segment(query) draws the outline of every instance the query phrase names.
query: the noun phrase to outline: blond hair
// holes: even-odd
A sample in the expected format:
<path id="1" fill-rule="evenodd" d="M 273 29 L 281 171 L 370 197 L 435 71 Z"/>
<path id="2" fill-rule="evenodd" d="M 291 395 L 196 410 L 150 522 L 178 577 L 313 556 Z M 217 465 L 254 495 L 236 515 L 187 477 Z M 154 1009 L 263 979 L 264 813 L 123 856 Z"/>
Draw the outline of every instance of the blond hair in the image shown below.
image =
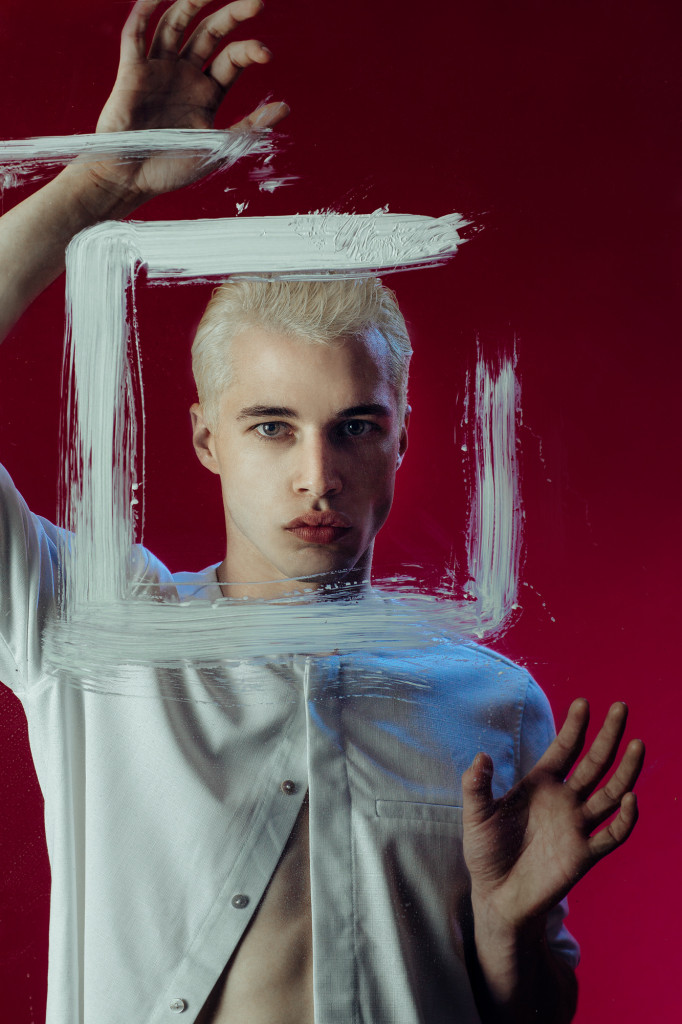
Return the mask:
<path id="1" fill-rule="evenodd" d="M 302 338 L 313 343 L 329 344 L 340 338 L 362 337 L 371 331 L 378 333 L 387 344 L 390 382 L 397 398 L 400 423 L 406 408 L 409 363 L 412 351 L 406 325 L 393 291 L 382 284 L 378 278 L 362 278 L 307 281 L 251 278 L 232 279 L 215 289 L 198 326 L 192 348 L 192 367 L 199 399 L 207 425 L 215 431 L 218 425 L 220 397 L 232 379 L 228 351 L 230 340 L 243 330 L 257 328 Z"/>

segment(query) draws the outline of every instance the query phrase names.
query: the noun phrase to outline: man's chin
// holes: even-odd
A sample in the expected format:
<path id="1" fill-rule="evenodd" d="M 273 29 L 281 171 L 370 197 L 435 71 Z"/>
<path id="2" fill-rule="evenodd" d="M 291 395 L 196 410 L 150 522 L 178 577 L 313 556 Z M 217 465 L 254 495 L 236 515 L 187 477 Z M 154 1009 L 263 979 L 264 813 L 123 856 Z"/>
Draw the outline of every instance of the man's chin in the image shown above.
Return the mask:
<path id="1" fill-rule="evenodd" d="M 324 559 L 319 557 L 308 559 L 296 560 L 296 563 L 281 567 L 292 586 L 292 591 L 297 590 L 301 592 L 323 589 L 332 590 L 355 585 L 364 579 L 364 573 L 360 565 L 361 559 L 350 561 L 346 559 Z"/>

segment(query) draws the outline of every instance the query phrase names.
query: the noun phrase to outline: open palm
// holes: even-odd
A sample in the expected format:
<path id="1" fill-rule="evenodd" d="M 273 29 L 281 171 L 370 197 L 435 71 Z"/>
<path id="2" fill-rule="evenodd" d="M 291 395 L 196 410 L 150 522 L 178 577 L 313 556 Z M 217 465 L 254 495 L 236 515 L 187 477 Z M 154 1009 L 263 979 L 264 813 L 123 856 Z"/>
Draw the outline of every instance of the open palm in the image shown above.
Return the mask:
<path id="1" fill-rule="evenodd" d="M 220 49 L 226 37 L 242 22 L 256 15 L 262 8 L 261 0 L 235 0 L 203 20 L 190 32 L 193 21 L 209 0 L 177 0 L 162 14 L 149 47 L 146 40 L 151 15 L 163 0 L 137 0 L 122 32 L 120 61 L 115 85 L 102 111 L 97 126 L 97 132 L 143 130 L 159 128 L 210 129 L 214 127 L 215 116 L 226 94 L 244 69 L 251 65 L 268 63 L 271 52 L 255 39 L 230 41 Z M 94 165 L 92 169 L 104 187 L 138 194 L 141 201 L 150 196 L 182 187 L 206 173 L 209 168 L 201 157 L 175 157 L 156 155 L 140 161 L 121 163 L 109 161 Z M 259 108 L 232 128 L 271 127 L 289 113 L 284 103 L 272 103 Z"/>
<path id="2" fill-rule="evenodd" d="M 633 740 L 627 747 L 613 775 L 603 787 L 596 788 L 614 763 L 625 728 L 628 710 L 623 703 L 613 704 L 595 741 L 569 777 L 565 778 L 583 749 L 590 711 L 585 699 L 574 702 L 557 737 L 531 771 L 503 797 L 493 800 L 491 788 L 493 765 L 489 755 L 479 753 L 463 778 L 464 800 L 463 828 L 464 856 L 472 879 L 472 898 L 493 908 L 509 924 L 517 924 L 550 910 L 596 862 L 627 840 L 637 820 L 636 800 L 632 789 L 642 767 L 644 748 L 640 740 Z M 617 816 L 607 825 L 603 824 L 618 810 Z"/>

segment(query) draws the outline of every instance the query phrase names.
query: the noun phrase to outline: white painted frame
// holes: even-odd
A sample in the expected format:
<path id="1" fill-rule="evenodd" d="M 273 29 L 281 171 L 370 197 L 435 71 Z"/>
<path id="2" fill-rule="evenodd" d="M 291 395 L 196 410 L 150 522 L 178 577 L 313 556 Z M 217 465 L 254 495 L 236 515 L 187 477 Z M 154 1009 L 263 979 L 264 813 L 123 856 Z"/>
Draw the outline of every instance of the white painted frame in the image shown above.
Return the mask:
<path id="1" fill-rule="evenodd" d="M 170 665 L 187 661 L 216 662 L 229 658 L 342 649 L 417 648 L 442 632 L 485 635 L 499 628 L 516 604 L 521 537 L 520 501 L 515 430 L 519 393 L 512 359 L 502 360 L 496 371 L 479 359 L 474 390 L 474 484 L 467 535 L 470 577 L 467 602 L 458 602 L 400 586 L 368 602 L 196 602 L 163 601 L 164 594 L 132 591 L 131 579 L 137 575 L 131 563 L 135 493 L 137 488 L 135 392 L 137 338 L 131 311 L 136 274 L 143 265 L 149 281 L 218 280 L 235 273 L 312 279 L 331 274 L 351 276 L 439 265 L 456 253 L 465 221 L 457 213 L 439 219 L 379 212 L 369 215 L 318 214 L 217 220 L 103 223 L 75 237 L 67 252 L 67 339 L 65 361 L 68 390 L 63 458 L 65 508 L 74 533 L 64 557 L 63 616 L 48 628 L 45 638 L 46 656 L 56 667 L 68 670 L 76 661 L 80 674 L 96 676 L 109 666 Z M 77 153 L 100 157 L 102 146 L 138 157 L 141 151 L 202 148 L 188 133 L 165 132 L 156 141 L 148 131 L 143 138 L 92 136 L 86 144 L 55 140 L 29 140 L 31 152 L 17 155 L 16 144 L 0 143 L 0 167 L 14 172 L 62 162 Z M 259 132 L 250 149 L 241 132 L 226 149 L 225 133 L 202 133 L 221 138 L 204 140 L 213 161 L 220 141 L 224 163 L 267 147 L 268 140 Z"/>

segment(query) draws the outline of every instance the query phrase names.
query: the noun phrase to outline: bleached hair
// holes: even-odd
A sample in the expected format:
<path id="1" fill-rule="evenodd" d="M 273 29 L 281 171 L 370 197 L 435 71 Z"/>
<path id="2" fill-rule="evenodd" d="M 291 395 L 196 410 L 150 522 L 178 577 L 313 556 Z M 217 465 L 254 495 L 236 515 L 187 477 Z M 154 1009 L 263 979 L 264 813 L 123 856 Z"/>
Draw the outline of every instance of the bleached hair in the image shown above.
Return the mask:
<path id="1" fill-rule="evenodd" d="M 192 348 L 192 367 L 200 403 L 209 429 L 217 430 L 220 399 L 231 378 L 229 348 L 230 340 L 245 329 L 257 328 L 302 338 L 313 343 L 331 344 L 335 339 L 362 337 L 372 331 L 384 339 L 388 348 L 389 380 L 397 398 L 400 423 L 406 407 L 409 363 L 412 351 L 406 325 L 394 293 L 377 278 L 365 278 L 301 281 L 245 278 L 230 280 L 215 289 L 198 326 Z"/>

